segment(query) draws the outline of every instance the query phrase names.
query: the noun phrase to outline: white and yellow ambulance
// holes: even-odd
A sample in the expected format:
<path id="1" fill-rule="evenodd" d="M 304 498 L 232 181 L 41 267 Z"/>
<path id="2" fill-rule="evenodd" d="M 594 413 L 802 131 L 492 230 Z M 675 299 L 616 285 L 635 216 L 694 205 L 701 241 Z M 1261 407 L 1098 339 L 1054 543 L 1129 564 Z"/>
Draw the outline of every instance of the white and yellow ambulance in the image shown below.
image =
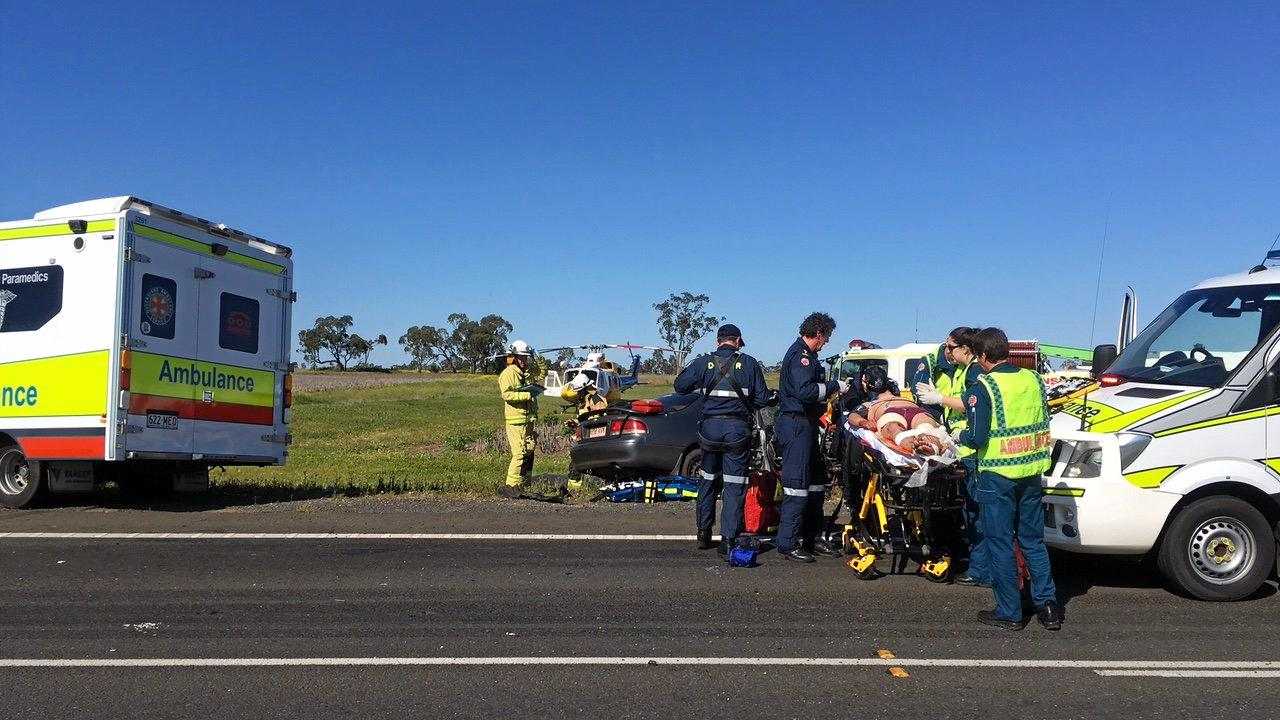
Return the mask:
<path id="1" fill-rule="evenodd" d="M 1153 555 L 1165 577 L 1190 595 L 1208 600 L 1232 600 L 1252 595 L 1276 570 L 1277 523 L 1280 519 L 1280 309 L 1280 270 L 1260 265 L 1249 272 L 1208 280 L 1180 296 L 1125 347 L 1100 376 L 1101 388 L 1070 403 L 1053 419 L 1053 467 L 1043 479 L 1046 494 L 1046 540 L 1053 546 L 1084 553 Z"/>
<path id="2" fill-rule="evenodd" d="M 24 507 L 46 489 L 58 492 L 84 491 L 105 480 L 198 487 L 207 483 L 209 466 L 284 464 L 289 441 L 291 307 L 294 299 L 291 250 L 249 234 L 134 197 L 114 197 L 55 207 L 23 220 L 0 223 L 0 506 Z"/>

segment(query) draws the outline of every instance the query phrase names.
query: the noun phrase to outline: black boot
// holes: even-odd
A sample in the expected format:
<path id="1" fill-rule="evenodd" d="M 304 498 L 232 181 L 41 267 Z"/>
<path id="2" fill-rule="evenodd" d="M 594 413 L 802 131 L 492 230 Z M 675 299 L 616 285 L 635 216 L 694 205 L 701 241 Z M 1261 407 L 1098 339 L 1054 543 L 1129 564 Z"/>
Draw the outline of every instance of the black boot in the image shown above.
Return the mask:
<path id="1" fill-rule="evenodd" d="M 816 561 L 814 555 L 806 551 L 802 547 L 798 547 L 786 552 L 779 551 L 782 556 L 787 559 L 795 562 L 806 563 L 812 563 Z"/>
<path id="2" fill-rule="evenodd" d="M 843 553 L 841 548 L 832 544 L 825 539 L 819 538 L 806 548 L 810 552 L 815 555 L 835 557 L 842 555 Z"/>
<path id="3" fill-rule="evenodd" d="M 701 550 L 706 550 L 715 547 L 715 543 L 712 540 L 712 530 L 709 528 L 705 529 L 699 529 L 697 532 L 697 547 Z"/>
<path id="4" fill-rule="evenodd" d="M 1047 629 L 1053 631 L 1060 630 L 1062 626 L 1064 613 L 1062 607 L 1054 601 L 1051 601 L 1037 610 L 1037 620 Z"/>

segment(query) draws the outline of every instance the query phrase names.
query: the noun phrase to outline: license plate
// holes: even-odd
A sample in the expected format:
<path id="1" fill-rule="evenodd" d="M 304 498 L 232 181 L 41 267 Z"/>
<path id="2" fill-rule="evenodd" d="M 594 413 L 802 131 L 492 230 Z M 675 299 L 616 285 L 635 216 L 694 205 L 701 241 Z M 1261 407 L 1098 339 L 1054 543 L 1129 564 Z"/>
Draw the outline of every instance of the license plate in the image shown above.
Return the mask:
<path id="1" fill-rule="evenodd" d="M 1056 508 L 1051 504 L 1045 502 L 1044 507 L 1044 526 L 1047 528 L 1052 528 L 1056 529 L 1057 525 L 1055 512 Z"/>
<path id="2" fill-rule="evenodd" d="M 178 427 L 178 415 L 172 413 L 152 412 L 148 412 L 146 416 L 146 428 L 168 430 L 176 430 Z"/>
<path id="3" fill-rule="evenodd" d="M 597 427 L 593 428 L 589 428 L 587 438 L 595 438 L 604 437 L 606 433 L 606 427 Z"/>

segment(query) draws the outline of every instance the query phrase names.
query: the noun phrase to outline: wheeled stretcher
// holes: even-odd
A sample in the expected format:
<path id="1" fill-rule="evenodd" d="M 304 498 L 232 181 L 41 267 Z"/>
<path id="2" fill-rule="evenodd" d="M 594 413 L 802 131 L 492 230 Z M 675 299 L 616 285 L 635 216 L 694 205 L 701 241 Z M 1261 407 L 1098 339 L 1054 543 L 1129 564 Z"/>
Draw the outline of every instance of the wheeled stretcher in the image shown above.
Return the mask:
<path id="1" fill-rule="evenodd" d="M 842 479 L 850 510 L 850 520 L 843 530 L 842 543 L 849 557 L 847 564 L 860 578 L 869 580 L 888 574 L 920 574 L 930 581 L 942 583 L 950 580 L 957 559 L 965 550 L 963 481 L 965 477 L 964 468 L 953 458 L 925 459 L 902 455 L 882 443 L 876 443 L 874 433 L 859 429 L 845 445 Z"/>

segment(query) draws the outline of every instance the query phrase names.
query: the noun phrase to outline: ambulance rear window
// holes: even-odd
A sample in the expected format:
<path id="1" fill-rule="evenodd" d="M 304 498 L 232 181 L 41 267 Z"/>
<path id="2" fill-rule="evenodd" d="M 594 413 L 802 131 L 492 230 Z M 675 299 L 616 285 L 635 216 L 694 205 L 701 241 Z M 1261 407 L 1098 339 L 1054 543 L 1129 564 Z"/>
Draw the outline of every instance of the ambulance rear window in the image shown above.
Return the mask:
<path id="1" fill-rule="evenodd" d="M 219 331 L 219 344 L 220 348 L 253 354 L 257 354 L 259 345 L 259 328 L 260 306 L 258 301 L 233 294 L 221 293 Z"/>

